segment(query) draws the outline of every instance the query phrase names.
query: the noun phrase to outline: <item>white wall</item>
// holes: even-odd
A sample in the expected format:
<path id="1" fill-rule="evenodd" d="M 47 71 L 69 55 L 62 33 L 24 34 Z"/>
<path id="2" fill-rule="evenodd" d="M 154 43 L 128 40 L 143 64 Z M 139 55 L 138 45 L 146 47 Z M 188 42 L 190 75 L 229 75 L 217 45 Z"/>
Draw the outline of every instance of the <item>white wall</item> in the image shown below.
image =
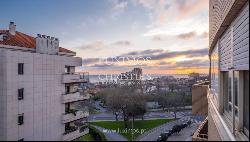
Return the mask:
<path id="1" fill-rule="evenodd" d="M 248 2 L 241 12 L 232 23 L 229 27 L 224 33 L 218 43 L 220 47 L 220 70 L 222 71 L 226 71 L 230 70 L 230 68 L 234 67 L 234 70 L 249 70 L 249 4 Z"/>
<path id="2" fill-rule="evenodd" d="M 0 49 L 0 61 L 1 66 L 0 71 L 0 80 L 5 76 L 7 80 L 1 81 L 0 90 L 0 102 L 1 100 L 0 116 L 4 116 L 4 107 L 7 107 L 7 116 L 1 117 L 1 120 L 7 118 L 7 127 L 4 129 L 0 129 L 0 136 L 6 140 L 13 140 L 15 141 L 22 138 L 25 140 L 62 140 L 62 135 L 64 132 L 64 125 L 62 122 L 62 115 L 65 111 L 64 104 L 62 104 L 62 96 L 65 92 L 65 86 L 62 82 L 62 75 L 64 72 L 65 65 L 76 66 L 80 66 L 82 62 L 80 58 L 69 57 L 36 53 L 17 51 L 13 51 L 6 49 Z M 20 88 L 24 88 L 24 100 L 18 101 L 18 97 L 17 90 Z M 20 113 L 24 113 L 24 124 L 19 126 L 17 123 L 17 118 Z M 18 75 L 18 63 L 24 63 L 24 75 Z M 3 135 L 2 131 L 6 131 L 6 138 L 1 135 Z M 1 73 L 6 71 L 6 74 Z M 6 104 L 1 102 L 6 101 Z"/>

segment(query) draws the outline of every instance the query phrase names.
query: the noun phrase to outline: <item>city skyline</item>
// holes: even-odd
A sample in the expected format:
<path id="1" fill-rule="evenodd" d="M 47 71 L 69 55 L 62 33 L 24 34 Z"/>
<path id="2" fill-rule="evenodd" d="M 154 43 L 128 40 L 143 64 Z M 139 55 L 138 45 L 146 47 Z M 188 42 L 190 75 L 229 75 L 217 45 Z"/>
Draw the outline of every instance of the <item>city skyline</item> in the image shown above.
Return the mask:
<path id="1" fill-rule="evenodd" d="M 9 21 L 14 21 L 17 25 L 17 31 L 26 33 L 35 37 L 38 34 L 44 34 L 57 37 L 60 41 L 60 46 L 77 52 L 77 56 L 83 57 L 83 67 L 78 69 L 78 71 L 88 71 L 92 74 L 119 73 L 138 66 L 129 64 L 129 63 L 108 65 L 99 63 L 100 58 L 117 56 L 118 57 L 150 57 L 150 62 L 138 65 L 144 70 L 144 73 L 157 74 L 184 74 L 193 72 L 208 73 L 209 64 L 208 53 L 208 0 L 171 0 L 173 1 L 159 0 L 154 1 L 148 0 L 118 0 L 96 1 L 97 0 L 85 1 L 31 1 L 27 1 L 4 1 L 2 4 L 6 6 L 1 9 L 7 13 L 0 16 L 0 29 L 7 29 Z"/>

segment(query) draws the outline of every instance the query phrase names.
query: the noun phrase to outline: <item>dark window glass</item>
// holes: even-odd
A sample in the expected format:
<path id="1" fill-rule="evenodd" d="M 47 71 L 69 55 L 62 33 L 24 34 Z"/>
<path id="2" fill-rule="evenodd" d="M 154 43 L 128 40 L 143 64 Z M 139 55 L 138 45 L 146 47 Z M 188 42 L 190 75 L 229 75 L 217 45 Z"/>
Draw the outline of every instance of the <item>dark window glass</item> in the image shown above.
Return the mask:
<path id="1" fill-rule="evenodd" d="M 65 87 L 66 91 L 65 89 L 66 94 L 69 94 L 70 92 L 70 86 L 67 86 Z"/>
<path id="2" fill-rule="evenodd" d="M 71 104 L 67 103 L 65 105 L 65 112 L 68 113 L 70 109 L 70 105 Z"/>
<path id="3" fill-rule="evenodd" d="M 232 102 L 232 88 L 231 84 L 233 73 L 234 72 L 230 72 L 228 78 L 228 99 L 229 97 L 228 101 L 231 102 Z"/>
<path id="4" fill-rule="evenodd" d="M 229 107 L 228 104 L 229 106 L 228 102 L 229 100 L 228 96 L 229 98 L 228 91 L 229 93 L 228 86 L 228 80 L 229 72 L 223 72 L 223 88 L 224 92 L 223 90 L 224 98 L 224 107 L 225 111 L 229 111 Z"/>
<path id="5" fill-rule="evenodd" d="M 18 89 L 18 100 L 23 100 L 23 96 L 24 90 L 22 87 L 22 89 Z"/>
<path id="6" fill-rule="evenodd" d="M 70 66 L 65 66 L 65 73 L 68 73 L 66 74 L 70 73 Z"/>
<path id="7" fill-rule="evenodd" d="M 21 115 L 18 115 L 18 125 L 22 125 L 23 123 L 23 117 L 24 119 L 23 114 L 19 114 Z"/>
<path id="8" fill-rule="evenodd" d="M 230 103 L 228 106 L 228 110 L 231 112 L 232 111 L 232 107 Z"/>
<path id="9" fill-rule="evenodd" d="M 238 106 L 238 89 L 239 77 L 239 73 L 237 70 L 234 74 L 234 95 L 235 101 L 234 99 L 235 103 L 235 106 Z"/>
<path id="10" fill-rule="evenodd" d="M 18 63 L 18 73 L 19 75 L 23 75 L 24 73 L 24 64 L 22 63 Z"/>

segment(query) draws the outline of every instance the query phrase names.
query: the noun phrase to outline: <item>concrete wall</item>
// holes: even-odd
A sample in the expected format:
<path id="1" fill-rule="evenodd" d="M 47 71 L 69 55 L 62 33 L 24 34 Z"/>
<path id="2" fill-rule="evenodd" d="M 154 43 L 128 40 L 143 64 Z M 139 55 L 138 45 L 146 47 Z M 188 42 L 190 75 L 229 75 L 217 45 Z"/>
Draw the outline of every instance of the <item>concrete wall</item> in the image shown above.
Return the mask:
<path id="1" fill-rule="evenodd" d="M 192 86 L 192 114 L 198 115 L 202 115 L 207 116 L 208 112 L 208 102 L 207 97 L 208 85 L 201 84 L 197 84 Z"/>
<path id="2" fill-rule="evenodd" d="M 72 66 L 79 66 L 83 63 L 80 58 L 60 56 L 18 51 L 12 51 L 8 49 L 0 48 L 0 64 L 1 62 L 0 75 L 1 82 L 0 89 L 0 100 L 1 104 L 0 113 L 1 119 L 7 119 L 0 122 L 6 125 L 0 125 L 0 140 L 11 140 L 15 141 L 23 138 L 27 141 L 32 140 L 62 140 L 62 135 L 64 132 L 64 125 L 62 122 L 62 115 L 65 110 L 65 106 L 62 102 L 62 96 L 65 92 L 65 86 L 62 82 L 62 75 L 64 72 L 65 65 Z M 17 122 L 18 114 L 21 114 L 24 113 L 24 125 L 18 125 Z M 18 75 L 18 63 L 24 63 L 24 75 Z M 18 100 L 18 88 L 24 88 L 24 100 Z"/>

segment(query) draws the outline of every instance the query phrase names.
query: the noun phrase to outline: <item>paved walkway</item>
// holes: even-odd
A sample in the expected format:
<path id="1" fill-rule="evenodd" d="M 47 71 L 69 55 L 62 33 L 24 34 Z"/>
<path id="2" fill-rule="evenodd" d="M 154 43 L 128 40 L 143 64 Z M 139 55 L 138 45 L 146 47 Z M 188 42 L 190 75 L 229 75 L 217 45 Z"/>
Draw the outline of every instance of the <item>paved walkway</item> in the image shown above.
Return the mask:
<path id="1" fill-rule="evenodd" d="M 158 137 L 160 134 L 165 132 L 171 129 L 174 125 L 183 123 L 183 121 L 189 119 L 188 117 L 185 117 L 178 120 L 167 123 L 157 127 L 145 133 L 137 138 L 137 141 L 156 141 Z M 176 141 L 180 140 L 185 141 L 183 140 L 188 140 L 190 139 L 190 135 L 195 131 L 198 125 L 198 123 L 192 123 L 191 127 L 181 130 L 184 132 L 180 132 L 179 136 L 178 134 L 172 135 L 170 138 L 169 136 L 169 140 Z"/>
<path id="2" fill-rule="evenodd" d="M 107 141 L 128 141 L 125 137 L 115 132 L 111 132 L 111 131 L 101 127 L 92 125 L 94 127 L 103 133 L 107 139 Z"/>

